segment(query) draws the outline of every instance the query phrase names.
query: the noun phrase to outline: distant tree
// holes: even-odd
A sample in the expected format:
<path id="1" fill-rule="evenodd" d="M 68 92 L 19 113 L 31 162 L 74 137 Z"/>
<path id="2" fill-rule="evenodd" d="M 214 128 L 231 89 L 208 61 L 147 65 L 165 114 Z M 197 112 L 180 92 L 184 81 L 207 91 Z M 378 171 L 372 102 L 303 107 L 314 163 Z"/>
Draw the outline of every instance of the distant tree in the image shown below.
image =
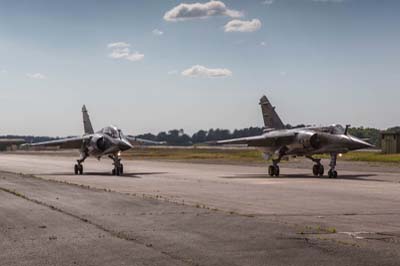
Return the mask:
<path id="1" fill-rule="evenodd" d="M 207 131 L 203 130 L 199 130 L 199 131 L 193 134 L 192 137 L 192 142 L 195 143 L 204 143 L 206 141 L 207 135 Z"/>
<path id="2" fill-rule="evenodd" d="M 381 145 L 381 130 L 373 128 L 369 128 L 359 127 L 356 128 L 352 127 L 354 128 L 349 128 L 349 134 L 362 139 L 366 139 L 369 142 L 377 147 L 380 147 Z"/>

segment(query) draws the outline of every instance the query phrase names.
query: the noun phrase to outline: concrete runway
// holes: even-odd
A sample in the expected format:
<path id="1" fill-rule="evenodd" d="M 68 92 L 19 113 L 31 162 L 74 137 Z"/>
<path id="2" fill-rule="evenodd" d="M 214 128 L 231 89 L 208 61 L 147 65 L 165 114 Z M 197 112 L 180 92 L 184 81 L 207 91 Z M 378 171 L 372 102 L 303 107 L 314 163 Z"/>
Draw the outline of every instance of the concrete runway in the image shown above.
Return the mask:
<path id="1" fill-rule="evenodd" d="M 366 172 L 343 170 L 339 179 L 315 178 L 310 174 L 311 169 L 300 169 L 281 167 L 282 177 L 272 179 L 266 175 L 266 167 L 146 161 L 124 161 L 125 175 L 121 177 L 111 176 L 111 160 L 100 161 L 88 159 L 84 165 L 85 175 L 77 176 L 72 174 L 74 158 L 66 156 L 46 156 L 1 154 L 0 159 L 0 170 L 33 175 L 46 179 L 65 182 L 114 192 L 103 192 L 101 197 L 92 190 L 75 191 L 83 188 L 72 186 L 73 194 L 78 198 L 92 194 L 99 201 L 99 206 L 90 205 L 90 209 L 85 209 L 88 201 L 93 202 L 93 197 L 77 201 L 58 187 L 67 185 L 32 178 L 23 178 L 9 174 L 0 183 L 0 188 L 6 189 L 0 194 L 0 213 L 6 209 L 10 215 L 20 207 L 21 203 L 13 203 L 13 210 L 4 202 L 13 201 L 7 193 L 10 189 L 46 204 L 56 205 L 62 211 L 79 218 L 88 216 L 95 220 L 96 230 L 119 227 L 112 232 L 129 231 L 140 235 L 142 243 L 156 239 L 158 234 L 146 235 L 146 223 L 137 225 L 120 224 L 119 217 L 111 214 L 120 208 L 116 204 L 109 206 L 109 201 L 113 202 L 119 197 L 143 203 L 152 199 L 150 206 L 140 206 L 143 213 L 156 212 L 153 201 L 159 202 L 165 210 L 171 209 L 171 214 L 156 215 L 161 220 L 159 226 L 172 223 L 180 226 L 174 228 L 176 237 L 166 237 L 160 235 L 162 249 L 172 245 L 180 248 L 179 252 L 173 248 L 166 253 L 170 255 L 163 265 L 178 265 L 174 258 L 178 258 L 179 263 L 194 265 L 264 265 L 266 261 L 274 265 L 315 265 L 336 265 L 340 263 L 347 265 L 400 265 L 400 172 L 383 173 L 371 171 Z M 233 253 L 223 255 L 206 247 L 217 247 L 223 243 L 236 251 L 237 261 L 232 260 Z M 264 245 L 274 251 L 281 250 L 282 254 L 270 257 L 259 254 L 260 246 Z M 181 211 L 193 215 L 199 214 L 202 218 L 188 224 L 187 218 L 173 215 Z M 196 228 L 215 235 L 200 240 L 190 234 Z M 111 213 L 107 219 L 97 214 L 95 209 L 100 207 Z M 154 257 L 149 253 L 149 257 L 139 261 L 153 265 L 158 263 L 148 263 Z M 131 210 L 127 210 L 125 205 L 123 213 L 136 212 L 134 201 Z M 54 197 L 66 197 L 66 202 L 54 201 Z M 228 245 L 230 234 L 234 235 L 232 242 Z M 49 189 L 39 188 L 38 182 Z M 309 244 L 298 244 L 302 239 Z M 313 260 L 306 259 L 312 252 Z M 203 256 L 209 256 L 210 260 L 204 260 Z M 285 254 L 292 254 L 291 260 Z M 236 233 L 235 224 L 240 229 Z"/>

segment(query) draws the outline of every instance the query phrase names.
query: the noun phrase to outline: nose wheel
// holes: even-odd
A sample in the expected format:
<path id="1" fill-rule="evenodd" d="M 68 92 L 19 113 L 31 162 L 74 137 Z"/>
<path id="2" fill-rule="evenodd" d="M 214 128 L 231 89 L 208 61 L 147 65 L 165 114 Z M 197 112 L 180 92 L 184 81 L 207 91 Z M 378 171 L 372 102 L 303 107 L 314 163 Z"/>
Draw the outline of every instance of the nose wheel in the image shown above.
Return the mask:
<path id="1" fill-rule="evenodd" d="M 318 164 L 318 163 L 314 165 L 312 171 L 313 169 L 313 175 L 316 176 L 323 176 L 324 174 L 324 166 L 322 164 Z"/>
<path id="2" fill-rule="evenodd" d="M 330 166 L 331 167 L 328 173 L 328 177 L 331 178 L 337 178 L 338 176 L 338 174 L 336 170 L 335 170 L 337 162 L 337 154 L 335 153 L 331 153 L 331 157 Z"/>
<path id="3" fill-rule="evenodd" d="M 81 164 L 75 164 L 74 169 L 75 176 L 76 175 L 82 175 L 83 173 L 83 165 Z"/>
<path id="4" fill-rule="evenodd" d="M 121 158 L 117 155 L 110 155 L 109 158 L 110 158 L 114 161 L 113 166 L 114 164 L 114 168 L 112 170 L 112 175 L 119 176 L 123 175 L 124 171 L 124 167 L 122 163 L 121 162 Z"/>
<path id="5" fill-rule="evenodd" d="M 112 171 L 112 175 L 114 175 L 118 176 L 123 175 L 124 170 L 123 165 L 124 164 L 118 164 L 120 165 L 115 165 L 113 170 Z"/>

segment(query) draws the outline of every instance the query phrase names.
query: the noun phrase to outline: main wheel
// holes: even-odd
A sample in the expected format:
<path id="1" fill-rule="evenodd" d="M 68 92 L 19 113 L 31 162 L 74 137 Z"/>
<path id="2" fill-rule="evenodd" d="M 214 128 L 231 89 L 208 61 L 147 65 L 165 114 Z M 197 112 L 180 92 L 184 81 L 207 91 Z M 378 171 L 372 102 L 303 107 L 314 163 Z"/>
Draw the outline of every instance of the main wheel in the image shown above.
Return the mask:
<path id="1" fill-rule="evenodd" d="M 278 177 L 279 177 L 280 173 L 280 168 L 277 164 L 274 168 L 275 168 L 275 176 Z"/>
<path id="2" fill-rule="evenodd" d="M 120 164 L 120 175 L 123 175 L 124 171 L 124 167 L 123 164 Z"/>
<path id="3" fill-rule="evenodd" d="M 78 175 L 79 171 L 79 166 L 76 164 L 75 163 L 74 170 L 75 175 Z"/>
<path id="4" fill-rule="evenodd" d="M 319 165 L 318 174 L 319 176 L 323 176 L 324 174 L 324 166 L 323 165 Z"/>
<path id="5" fill-rule="evenodd" d="M 271 175 L 271 177 L 275 175 L 275 168 L 272 164 L 270 167 L 269 165 L 268 171 L 270 177 Z"/>
<path id="6" fill-rule="evenodd" d="M 338 176 L 338 174 L 336 170 L 329 170 L 328 175 L 329 178 L 337 178 Z"/>
<path id="7" fill-rule="evenodd" d="M 312 172 L 313 170 L 313 175 L 316 176 L 319 174 L 319 165 L 317 164 L 316 163 L 313 167 Z"/>
<path id="8" fill-rule="evenodd" d="M 78 165 L 78 171 L 81 176 L 83 173 L 83 165 Z"/>

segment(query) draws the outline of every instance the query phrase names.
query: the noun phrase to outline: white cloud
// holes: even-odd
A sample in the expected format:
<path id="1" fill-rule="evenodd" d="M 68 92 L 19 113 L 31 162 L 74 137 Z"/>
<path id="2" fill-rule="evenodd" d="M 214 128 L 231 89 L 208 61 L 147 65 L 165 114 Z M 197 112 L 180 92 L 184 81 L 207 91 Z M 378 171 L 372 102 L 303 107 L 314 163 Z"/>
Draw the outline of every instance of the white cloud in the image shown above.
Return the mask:
<path id="1" fill-rule="evenodd" d="M 263 41 L 259 44 L 262 46 L 266 46 L 267 44 L 267 43 Z"/>
<path id="2" fill-rule="evenodd" d="M 270 5 L 274 3 L 274 0 L 265 0 L 261 3 L 265 5 Z"/>
<path id="3" fill-rule="evenodd" d="M 227 8 L 225 4 L 221 1 L 210 1 L 205 3 L 191 3 L 193 4 L 182 3 L 177 6 L 166 12 L 164 16 L 164 20 L 169 21 L 181 21 L 191 19 L 207 18 L 217 16 L 226 16 L 236 18 L 243 16 L 242 12 L 230 9 Z"/>
<path id="4" fill-rule="evenodd" d="M 144 58 L 144 54 L 142 54 L 136 51 L 135 52 L 131 52 L 130 48 L 130 44 L 123 42 L 114 42 L 116 43 L 111 43 L 106 46 L 110 49 L 112 49 L 110 54 L 108 56 L 114 59 L 125 59 L 131 61 L 139 61 L 143 59 Z"/>
<path id="5" fill-rule="evenodd" d="M 164 32 L 158 29 L 155 29 L 152 31 L 153 35 L 160 36 L 164 34 Z"/>
<path id="6" fill-rule="evenodd" d="M 260 20 L 258 19 L 253 19 L 249 21 L 239 20 L 235 19 L 228 22 L 224 27 L 224 31 L 227 32 L 252 32 L 256 31 L 260 29 L 262 24 Z"/>
<path id="7" fill-rule="evenodd" d="M 139 52 L 136 52 L 132 53 L 125 57 L 125 59 L 129 60 L 130 61 L 139 61 L 143 59 L 144 58 L 144 54 L 138 53 Z"/>
<path id="8" fill-rule="evenodd" d="M 195 65 L 181 72 L 182 75 L 188 77 L 225 77 L 232 76 L 232 72 L 228 69 L 222 68 L 214 68 L 216 69 L 209 68 L 199 65 Z"/>
<path id="9" fill-rule="evenodd" d="M 7 70 L 3 69 L 1 69 L 0 72 L 2 74 L 6 74 L 9 72 Z"/>
<path id="10" fill-rule="evenodd" d="M 130 44 L 123 42 L 114 42 L 116 43 L 112 43 L 108 44 L 108 48 L 125 48 L 130 47 Z"/>
<path id="11" fill-rule="evenodd" d="M 46 76 L 40 73 L 29 73 L 27 74 L 26 74 L 28 78 L 42 80 L 47 78 Z"/>

